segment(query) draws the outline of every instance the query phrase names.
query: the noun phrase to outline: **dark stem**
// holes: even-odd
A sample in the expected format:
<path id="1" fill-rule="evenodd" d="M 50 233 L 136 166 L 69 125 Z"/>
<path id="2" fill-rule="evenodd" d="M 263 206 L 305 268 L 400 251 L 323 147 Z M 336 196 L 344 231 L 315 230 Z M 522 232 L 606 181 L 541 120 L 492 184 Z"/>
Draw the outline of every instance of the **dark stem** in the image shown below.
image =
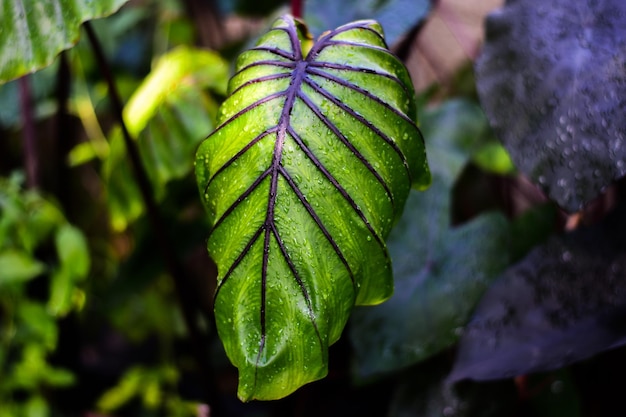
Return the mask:
<path id="1" fill-rule="evenodd" d="M 23 135 L 24 163 L 26 171 L 26 183 L 28 188 L 36 188 L 39 186 L 38 179 L 38 154 L 36 140 L 35 126 L 33 105 L 28 75 L 19 79 L 20 100 L 21 112 L 23 124 Z"/>
<path id="2" fill-rule="evenodd" d="M 302 18 L 303 4 L 304 0 L 291 0 L 291 15 L 297 18 Z"/>
<path id="3" fill-rule="evenodd" d="M 224 43 L 224 37 L 220 14 L 215 0 L 183 0 L 189 18 L 193 21 L 197 31 L 197 42 L 199 46 L 208 47 L 214 49 L 218 49 L 222 47 Z"/>
<path id="4" fill-rule="evenodd" d="M 95 56 L 96 60 L 109 89 L 109 95 L 113 109 L 114 115 L 120 124 L 131 165 L 134 178 L 139 188 L 147 212 L 148 218 L 167 269 L 173 280 L 177 291 L 182 314 L 187 328 L 190 334 L 197 361 L 206 385 L 207 402 L 211 408 L 211 415 L 215 417 L 222 414 L 217 391 L 215 385 L 211 382 L 215 380 L 212 367 L 205 353 L 208 346 L 208 342 L 198 326 L 196 313 L 198 308 L 196 297 L 185 271 L 178 259 L 168 237 L 165 226 L 158 209 L 150 182 L 140 157 L 135 141 L 131 138 L 123 119 L 123 106 L 114 79 L 100 43 L 89 22 L 85 22 L 84 26 Z"/>
<path id="5" fill-rule="evenodd" d="M 72 127 L 72 119 L 68 109 L 68 105 L 71 88 L 70 79 L 70 69 L 65 52 L 59 55 L 59 67 L 57 77 L 56 95 L 57 103 L 57 112 L 55 118 L 56 155 L 57 175 L 55 187 L 56 193 L 62 206 L 64 207 L 66 215 L 70 210 L 70 202 L 71 188 L 69 184 L 70 179 L 69 170 L 67 164 L 67 157 L 75 141 L 74 129 Z"/>

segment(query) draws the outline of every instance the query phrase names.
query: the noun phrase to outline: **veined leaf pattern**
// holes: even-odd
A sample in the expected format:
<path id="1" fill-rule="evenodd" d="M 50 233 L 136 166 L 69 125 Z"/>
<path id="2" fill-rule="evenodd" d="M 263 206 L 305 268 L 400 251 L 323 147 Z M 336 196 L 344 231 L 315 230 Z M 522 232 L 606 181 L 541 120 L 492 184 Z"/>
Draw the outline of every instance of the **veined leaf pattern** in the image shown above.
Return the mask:
<path id="1" fill-rule="evenodd" d="M 373 21 L 356 21 L 325 33 L 313 44 L 304 23 L 287 15 L 280 18 L 255 46 L 238 57 L 236 72 L 229 83 L 229 96 L 220 108 L 219 127 L 199 146 L 195 172 L 212 227 L 207 246 L 219 270 L 215 307 L 218 331 L 230 359 L 239 369 L 239 396 L 242 400 L 281 398 L 304 384 L 322 378 L 327 373 L 328 347 L 339 338 L 354 304 L 378 304 L 391 296 L 393 290 L 392 271 L 384 239 L 399 216 L 412 185 L 424 189 L 430 182 L 423 141 L 412 118 L 415 114 L 414 91 L 406 68 L 386 47 L 380 25 Z"/>

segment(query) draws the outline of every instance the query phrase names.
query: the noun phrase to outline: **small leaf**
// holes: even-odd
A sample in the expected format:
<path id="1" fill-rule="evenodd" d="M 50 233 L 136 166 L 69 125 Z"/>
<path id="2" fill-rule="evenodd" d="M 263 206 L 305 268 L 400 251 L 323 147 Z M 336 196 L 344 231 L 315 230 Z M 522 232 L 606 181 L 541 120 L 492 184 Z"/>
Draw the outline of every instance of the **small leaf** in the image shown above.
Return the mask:
<path id="1" fill-rule="evenodd" d="M 48 351 L 52 351 L 57 347 L 58 333 L 57 325 L 54 319 L 46 310 L 42 304 L 36 302 L 26 301 L 22 301 L 18 308 L 18 316 L 21 324 L 15 337 L 14 341 L 20 343 L 37 341 L 39 346 L 43 346 Z"/>
<path id="2" fill-rule="evenodd" d="M 30 417 L 47 417 L 50 415 L 50 411 L 48 405 L 46 401 L 42 396 L 37 395 L 29 398 L 24 405 L 24 415 Z"/>
<path id="3" fill-rule="evenodd" d="M 145 379 L 146 371 L 143 367 L 133 367 L 124 374 L 119 383 L 102 394 L 97 403 L 98 409 L 108 412 L 119 408 L 128 402 L 134 397 L 140 393 L 142 385 Z"/>
<path id="4" fill-rule="evenodd" d="M 55 205 L 45 199 L 34 190 L 22 190 L 23 176 L 15 173 L 11 178 L 7 179 L 0 178 L 0 248 L 4 247 L 23 250 L 27 253 L 32 253 L 36 247 L 49 237 L 50 233 L 57 227 L 65 222 L 63 215 Z"/>
<path id="5" fill-rule="evenodd" d="M 66 369 L 53 367 L 46 361 L 46 356 L 47 352 L 38 344 L 27 344 L 22 351 L 22 357 L 20 361 L 16 363 L 13 369 L 12 382 L 15 388 L 20 388 L 32 391 L 41 385 L 55 387 L 62 387 L 72 385 L 75 381 L 74 375 Z"/>
<path id="6" fill-rule="evenodd" d="M 85 278 L 89 270 L 90 264 L 90 258 L 87 243 L 85 237 L 79 229 L 68 223 L 66 223 L 57 230 L 55 237 L 55 245 L 62 268 L 67 269 L 69 273 L 73 276 L 76 281 Z"/>
<path id="7" fill-rule="evenodd" d="M 482 169 L 488 172 L 503 175 L 510 175 L 515 173 L 515 168 L 507 151 L 500 143 L 490 142 L 481 147 L 472 158 L 474 163 Z"/>
<path id="8" fill-rule="evenodd" d="M 45 265 L 35 259 L 31 256 L 21 251 L 15 250 L 7 250 L 0 252 L 0 286 L 9 285 L 9 284 L 23 282 L 31 279 L 42 273 L 46 269 Z"/>
<path id="9" fill-rule="evenodd" d="M 420 133 L 410 116 L 415 114 L 414 94 L 409 74 L 401 62 L 387 50 L 379 25 L 373 21 L 353 22 L 323 34 L 313 46 L 303 23 L 284 15 L 253 48 L 239 56 L 236 72 L 229 84 L 229 96 L 220 109 L 219 126 L 198 149 L 196 167 L 198 183 L 212 226 L 207 247 L 219 270 L 215 304 L 218 331 L 231 361 L 239 368 L 239 396 L 242 400 L 281 398 L 304 384 L 323 377 L 327 373 L 328 347 L 338 339 L 354 304 L 378 304 L 390 296 L 393 288 L 390 261 L 384 242 L 394 221 L 400 216 L 411 185 L 423 189 L 431 181 Z"/>
<path id="10" fill-rule="evenodd" d="M 495 131 L 504 143 L 518 169 L 536 182 L 561 206 L 570 211 L 577 211 L 613 181 L 626 174 L 625 118 L 626 74 L 623 63 L 626 59 L 626 3 L 621 0 L 575 2 L 568 0 L 555 0 L 548 4 L 542 0 L 510 1 L 487 19 L 487 41 L 476 64 L 477 87 L 481 102 Z"/>
<path id="11" fill-rule="evenodd" d="M 78 40 L 80 26 L 83 22 L 112 14 L 128 0 L 6 0 L 2 0 L 1 4 L 0 25 L 0 84 L 49 65 L 60 52 L 73 46 Z"/>
<path id="12" fill-rule="evenodd" d="M 506 378 L 522 374 L 555 369 L 626 343 L 626 282 L 623 275 L 626 270 L 626 242 L 623 237 L 626 224 L 626 210 L 621 206 L 602 223 L 593 227 L 585 228 L 550 239 L 501 276 L 485 295 L 478 306 L 461 339 L 456 361 L 450 380 L 455 381 L 467 378 L 479 380 Z"/>

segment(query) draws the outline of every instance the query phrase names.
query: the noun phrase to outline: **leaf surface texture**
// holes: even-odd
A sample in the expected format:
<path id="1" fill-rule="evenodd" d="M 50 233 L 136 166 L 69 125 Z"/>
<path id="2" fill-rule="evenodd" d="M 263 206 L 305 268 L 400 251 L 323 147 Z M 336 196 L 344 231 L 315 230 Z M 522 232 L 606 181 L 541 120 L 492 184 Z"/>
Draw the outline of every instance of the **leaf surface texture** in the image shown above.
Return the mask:
<path id="1" fill-rule="evenodd" d="M 391 296 L 393 289 L 391 266 L 385 240 L 395 220 L 399 217 L 412 185 L 424 189 L 430 182 L 423 141 L 412 117 L 416 114 L 413 87 L 404 65 L 388 51 L 380 25 L 373 21 L 356 21 L 325 33 L 313 44 L 304 23 L 284 15 L 256 45 L 238 58 L 236 72 L 229 83 L 229 96 L 220 109 L 217 129 L 202 143 L 197 153 L 196 175 L 212 228 L 206 245 L 219 270 L 215 304 L 218 331 L 231 361 L 239 368 L 239 395 L 242 400 L 281 398 L 304 384 L 322 378 L 327 372 L 328 346 L 338 340 L 354 304 L 378 304 Z"/>

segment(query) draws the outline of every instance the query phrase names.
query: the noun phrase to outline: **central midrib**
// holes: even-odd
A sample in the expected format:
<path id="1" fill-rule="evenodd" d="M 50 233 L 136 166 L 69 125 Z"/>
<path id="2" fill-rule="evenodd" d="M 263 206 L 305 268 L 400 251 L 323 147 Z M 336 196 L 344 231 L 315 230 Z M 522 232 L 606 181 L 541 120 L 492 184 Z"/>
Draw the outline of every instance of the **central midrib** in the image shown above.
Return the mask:
<path id="1" fill-rule="evenodd" d="M 287 87 L 285 103 L 278 121 L 278 127 L 272 162 L 270 169 L 270 185 L 268 205 L 265 222 L 263 226 L 264 230 L 264 239 L 261 288 L 261 308 L 260 312 L 261 330 L 261 337 L 257 361 L 258 365 L 265 344 L 266 332 L 266 317 L 265 317 L 267 274 L 270 241 L 272 232 L 275 231 L 275 218 L 274 218 L 277 194 L 278 179 L 280 172 L 280 166 L 282 159 L 283 146 L 290 121 L 291 113 L 301 85 L 306 74 L 306 70 L 308 65 L 307 61 L 301 60 L 296 63 L 289 86 Z M 279 239 L 278 234 L 275 238 Z"/>

